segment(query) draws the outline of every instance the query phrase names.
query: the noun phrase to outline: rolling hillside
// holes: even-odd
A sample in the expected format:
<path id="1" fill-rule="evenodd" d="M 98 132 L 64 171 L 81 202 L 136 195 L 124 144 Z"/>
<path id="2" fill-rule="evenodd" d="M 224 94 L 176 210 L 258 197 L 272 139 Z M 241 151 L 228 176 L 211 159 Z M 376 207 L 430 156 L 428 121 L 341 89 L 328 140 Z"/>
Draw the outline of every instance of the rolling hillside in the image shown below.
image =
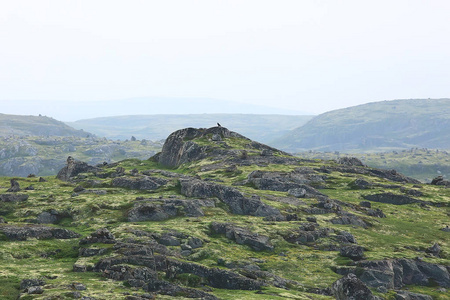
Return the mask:
<path id="1" fill-rule="evenodd" d="M 319 115 L 304 125 L 276 140 L 272 144 L 282 149 L 291 152 L 308 150 L 327 151 L 368 152 L 417 148 L 427 148 L 450 149 L 450 99 L 436 99 L 430 100 L 419 99 L 417 100 L 400 100 L 376 102 L 332 111 Z"/>
<path id="2" fill-rule="evenodd" d="M 77 130 L 69 126 L 62 122 L 49 117 L 38 115 L 40 116 L 35 116 L 31 115 L 27 116 L 23 115 L 0 114 L 0 137 L 19 136 L 24 136 L 28 135 L 37 136 L 61 136 L 84 137 L 91 135 L 90 133 L 82 130 Z"/>

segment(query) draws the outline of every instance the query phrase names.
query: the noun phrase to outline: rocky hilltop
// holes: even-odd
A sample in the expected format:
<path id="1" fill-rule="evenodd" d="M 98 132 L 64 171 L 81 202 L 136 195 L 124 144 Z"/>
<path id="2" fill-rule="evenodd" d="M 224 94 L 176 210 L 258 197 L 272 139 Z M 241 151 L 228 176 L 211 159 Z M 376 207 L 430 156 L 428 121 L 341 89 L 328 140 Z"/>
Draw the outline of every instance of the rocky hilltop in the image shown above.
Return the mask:
<path id="1" fill-rule="evenodd" d="M 393 170 L 386 171 L 367 167 L 358 159 L 346 157 L 331 161 L 301 159 L 247 138 L 224 127 L 206 129 L 186 128 L 172 133 L 167 139 L 160 153 L 146 160 L 131 159 L 94 166 L 70 157 L 56 177 L 0 178 L 0 265 L 0 294 L 6 299 L 126 299 L 130 300 L 153 299 L 396 299 L 447 299 L 450 286 L 450 247 L 449 243 L 450 185 L 444 178 L 437 178 L 430 184 L 423 184 Z"/>

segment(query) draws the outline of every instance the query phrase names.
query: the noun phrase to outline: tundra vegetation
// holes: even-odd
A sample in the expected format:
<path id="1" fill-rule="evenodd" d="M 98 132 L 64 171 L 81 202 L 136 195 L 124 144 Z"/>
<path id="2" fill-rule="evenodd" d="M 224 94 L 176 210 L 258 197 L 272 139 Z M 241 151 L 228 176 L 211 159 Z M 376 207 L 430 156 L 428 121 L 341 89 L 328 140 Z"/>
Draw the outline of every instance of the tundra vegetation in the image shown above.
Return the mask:
<path id="1" fill-rule="evenodd" d="M 93 165 L 83 162 L 77 157 L 69 157 L 57 176 L 0 177 L 0 299 L 154 299 L 191 298 L 218 299 L 448 299 L 450 284 L 450 207 L 450 183 L 442 177 L 425 184 L 396 172 L 367 167 L 359 159 L 347 157 L 331 160 L 300 158 L 256 142 L 223 127 L 215 127 L 207 129 L 186 128 L 172 133 L 166 140 L 161 152 L 147 159 L 128 158 L 118 162 Z"/>

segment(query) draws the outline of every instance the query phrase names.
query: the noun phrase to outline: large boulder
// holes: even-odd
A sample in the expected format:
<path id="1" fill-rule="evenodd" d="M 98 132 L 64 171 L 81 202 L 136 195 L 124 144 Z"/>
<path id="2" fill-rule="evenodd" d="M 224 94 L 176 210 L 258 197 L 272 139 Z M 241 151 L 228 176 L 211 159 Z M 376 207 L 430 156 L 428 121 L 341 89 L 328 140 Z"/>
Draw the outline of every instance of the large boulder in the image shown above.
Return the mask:
<path id="1" fill-rule="evenodd" d="M 370 289 L 360 280 L 353 274 L 351 273 L 334 282 L 331 289 L 333 294 L 337 300 L 373 300 L 378 299 L 372 293 Z"/>
<path id="2" fill-rule="evenodd" d="M 6 191 L 9 192 L 17 192 L 21 190 L 19 182 L 15 179 L 11 179 L 10 181 L 11 187 Z"/>

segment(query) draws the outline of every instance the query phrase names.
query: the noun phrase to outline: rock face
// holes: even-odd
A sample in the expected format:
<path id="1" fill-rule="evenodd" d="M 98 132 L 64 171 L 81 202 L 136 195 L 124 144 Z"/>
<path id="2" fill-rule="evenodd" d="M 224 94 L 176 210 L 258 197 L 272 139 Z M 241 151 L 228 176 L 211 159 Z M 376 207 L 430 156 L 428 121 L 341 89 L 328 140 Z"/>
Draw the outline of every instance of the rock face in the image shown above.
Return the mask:
<path id="1" fill-rule="evenodd" d="M 186 200 L 176 199 L 148 199 L 147 202 L 141 203 L 137 203 L 128 213 L 128 221 L 132 222 L 147 221 L 160 221 L 168 219 L 177 215 L 185 215 L 189 217 L 196 217 L 205 216 L 202 207 L 215 207 L 215 203 L 213 200 L 203 199 L 190 199 Z"/>
<path id="2" fill-rule="evenodd" d="M 450 287 L 450 270 L 448 266 L 429 263 L 418 260 L 402 259 L 390 259 L 392 260 L 369 261 L 362 261 L 357 264 L 359 279 L 369 286 L 376 288 L 381 286 L 387 289 L 397 289 L 401 288 L 405 285 L 418 285 L 427 286 L 432 283 L 436 284 L 442 287 L 446 288 Z"/>
<path id="3" fill-rule="evenodd" d="M 244 244 L 249 246 L 253 249 L 257 251 L 267 250 L 272 251 L 274 247 L 270 244 L 268 236 L 253 233 L 246 229 L 234 225 L 229 223 L 220 223 L 214 222 L 211 224 L 211 228 L 214 233 L 223 234 L 229 239 L 233 240 L 239 244 Z"/>
<path id="4" fill-rule="evenodd" d="M 401 205 L 415 203 L 424 203 L 426 202 L 404 195 L 399 195 L 391 193 L 379 193 L 381 194 L 376 194 L 363 196 L 366 200 L 397 205 Z"/>
<path id="5" fill-rule="evenodd" d="M 63 181 L 68 181 L 73 177 L 81 173 L 97 171 L 99 170 L 98 168 L 91 166 L 84 162 L 76 161 L 75 161 L 70 155 L 67 160 L 67 165 L 61 169 L 58 173 L 56 177 L 57 178 Z"/>
<path id="6" fill-rule="evenodd" d="M 258 189 L 263 190 L 282 191 L 286 192 L 290 191 L 293 194 L 302 194 L 304 189 L 304 197 L 313 197 L 318 195 L 325 196 L 308 184 L 324 182 L 324 176 L 319 176 L 312 169 L 309 173 L 304 170 L 299 168 L 299 170 L 295 170 L 291 172 L 273 172 L 256 170 L 252 172 L 248 175 L 246 183 L 251 183 Z"/>
<path id="7" fill-rule="evenodd" d="M 162 178 L 146 176 L 138 178 L 128 178 L 122 177 L 114 178 L 112 182 L 112 185 L 116 187 L 122 187 L 131 189 L 144 190 L 155 190 L 161 186 L 165 185 L 165 184 L 169 181 Z"/>
<path id="8" fill-rule="evenodd" d="M 377 299 L 366 285 L 353 274 L 349 274 L 333 283 L 332 288 L 332 292 L 334 296 L 335 296 L 337 300 L 357 300 L 361 299 L 373 300 Z"/>
<path id="9" fill-rule="evenodd" d="M 0 231 L 4 233 L 8 239 L 13 240 L 17 240 L 21 241 L 26 240 L 29 238 L 46 239 L 56 238 L 59 239 L 68 239 L 80 237 L 80 235 L 72 231 L 65 229 L 50 227 L 39 225 L 16 226 L 10 225 L 4 225 L 0 227 Z"/>
<path id="10" fill-rule="evenodd" d="M 194 197 L 207 198 L 216 197 L 218 198 L 230 207 L 231 212 L 235 214 L 259 216 L 267 216 L 280 215 L 280 211 L 264 203 L 258 197 L 247 198 L 243 196 L 243 194 L 236 189 L 227 186 L 211 183 L 196 179 L 180 179 L 181 189 L 182 194 L 188 197 Z"/>

